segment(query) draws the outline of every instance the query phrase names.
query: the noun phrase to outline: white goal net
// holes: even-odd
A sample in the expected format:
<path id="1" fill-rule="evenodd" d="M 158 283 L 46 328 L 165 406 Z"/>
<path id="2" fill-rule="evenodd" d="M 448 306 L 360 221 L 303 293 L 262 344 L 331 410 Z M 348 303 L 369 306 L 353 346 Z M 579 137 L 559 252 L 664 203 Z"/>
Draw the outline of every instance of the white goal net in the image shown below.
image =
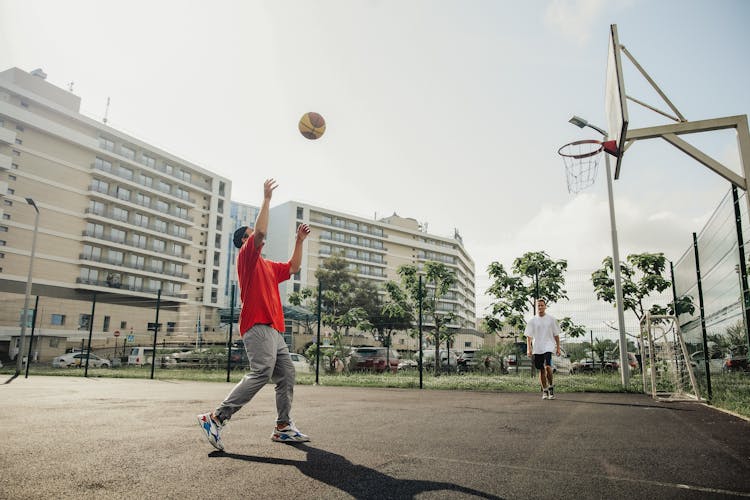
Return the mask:
<path id="1" fill-rule="evenodd" d="M 693 369 L 679 325 L 676 317 L 669 315 L 655 315 L 648 313 L 641 319 L 641 339 L 640 344 L 642 367 L 643 390 L 654 398 L 660 400 L 685 401 L 697 401 L 701 400 Z"/>

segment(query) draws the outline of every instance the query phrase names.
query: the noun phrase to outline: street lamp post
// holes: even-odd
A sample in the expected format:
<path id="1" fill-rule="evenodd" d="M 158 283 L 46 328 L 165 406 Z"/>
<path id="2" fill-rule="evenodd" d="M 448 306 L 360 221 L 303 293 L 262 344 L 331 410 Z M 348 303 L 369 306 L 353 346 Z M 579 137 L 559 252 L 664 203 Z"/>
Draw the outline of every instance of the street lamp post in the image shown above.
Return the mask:
<path id="1" fill-rule="evenodd" d="M 626 388 L 629 386 L 629 362 L 627 354 L 627 345 L 625 329 L 623 301 L 619 252 L 619 248 L 615 216 L 611 168 L 610 163 L 609 153 L 605 152 L 605 159 L 607 183 L 609 207 L 612 245 L 614 280 L 618 320 L 619 334 L 620 368 L 622 385 Z M 591 124 L 586 120 L 577 116 L 574 116 L 568 121 L 580 128 L 588 127 L 593 129 L 600 133 L 606 140 L 608 133 L 604 130 L 596 126 Z"/>
<path id="2" fill-rule="evenodd" d="M 27 322 L 27 314 L 32 286 L 32 275 L 38 229 L 39 210 L 32 198 L 26 198 L 27 203 L 33 207 L 36 211 L 34 223 L 34 227 L 29 265 L 28 276 L 26 286 L 23 311 L 23 319 L 21 323 L 21 331 L 19 341 L 19 348 L 17 356 L 17 360 L 16 375 L 20 374 L 23 367 L 24 349 L 24 345 Z"/>

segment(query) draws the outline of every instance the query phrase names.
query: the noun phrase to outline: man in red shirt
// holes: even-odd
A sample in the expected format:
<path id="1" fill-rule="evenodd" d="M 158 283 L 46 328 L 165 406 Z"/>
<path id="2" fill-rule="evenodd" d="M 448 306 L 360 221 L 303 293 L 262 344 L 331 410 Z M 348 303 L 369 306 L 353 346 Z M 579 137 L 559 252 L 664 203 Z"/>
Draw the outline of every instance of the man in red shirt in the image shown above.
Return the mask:
<path id="1" fill-rule="evenodd" d="M 279 293 L 278 284 L 289 279 L 291 275 L 299 271 L 301 264 L 303 243 L 310 231 L 308 224 L 300 224 L 297 229 L 295 246 L 290 260 L 284 263 L 268 261 L 261 256 L 261 250 L 267 233 L 270 201 L 277 184 L 272 178 L 264 182 L 264 199 L 253 230 L 244 226 L 234 232 L 234 244 L 238 248 L 237 265 L 242 305 L 240 317 L 240 334 L 247 352 L 250 370 L 213 412 L 198 415 L 199 424 L 210 444 L 220 451 L 224 449 L 219 432 L 233 414 L 249 402 L 260 389 L 271 379 L 275 383 L 277 414 L 276 425 L 270 439 L 280 442 L 309 442 L 309 437 L 301 433 L 296 427 L 290 417 L 295 381 L 295 370 L 291 360 L 288 348 L 281 333 L 285 328 L 283 310 Z"/>

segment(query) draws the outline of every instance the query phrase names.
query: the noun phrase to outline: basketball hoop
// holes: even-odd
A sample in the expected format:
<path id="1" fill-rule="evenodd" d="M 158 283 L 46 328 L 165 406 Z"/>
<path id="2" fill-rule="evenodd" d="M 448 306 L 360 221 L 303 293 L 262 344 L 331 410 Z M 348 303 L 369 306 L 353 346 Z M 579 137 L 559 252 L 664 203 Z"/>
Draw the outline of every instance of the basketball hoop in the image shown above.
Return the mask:
<path id="1" fill-rule="evenodd" d="M 599 153 L 604 150 L 611 154 L 615 151 L 614 146 L 614 141 L 603 142 L 598 140 L 579 140 L 564 145 L 557 151 L 563 158 L 566 169 L 567 184 L 569 193 L 578 193 L 595 183 L 599 159 Z"/>

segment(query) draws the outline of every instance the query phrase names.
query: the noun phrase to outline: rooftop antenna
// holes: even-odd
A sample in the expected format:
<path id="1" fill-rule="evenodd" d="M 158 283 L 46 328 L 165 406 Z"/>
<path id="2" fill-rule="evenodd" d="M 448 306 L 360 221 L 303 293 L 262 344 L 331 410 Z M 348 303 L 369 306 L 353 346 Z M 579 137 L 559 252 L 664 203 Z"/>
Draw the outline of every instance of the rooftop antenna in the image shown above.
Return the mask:
<path id="1" fill-rule="evenodd" d="M 103 119 L 103 123 L 105 123 L 105 125 L 108 121 L 108 115 L 110 103 L 110 97 L 108 97 L 107 100 L 104 118 Z"/>

